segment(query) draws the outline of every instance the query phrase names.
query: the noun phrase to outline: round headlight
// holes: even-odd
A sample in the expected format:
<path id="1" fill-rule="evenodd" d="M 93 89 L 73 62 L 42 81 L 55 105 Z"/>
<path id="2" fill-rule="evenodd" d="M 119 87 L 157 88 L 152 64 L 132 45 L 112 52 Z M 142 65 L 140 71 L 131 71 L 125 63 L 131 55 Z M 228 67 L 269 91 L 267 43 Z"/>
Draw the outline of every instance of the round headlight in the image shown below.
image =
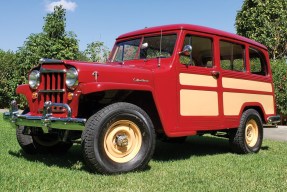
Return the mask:
<path id="1" fill-rule="evenodd" d="M 29 84 L 30 88 L 35 89 L 37 89 L 40 84 L 40 72 L 36 70 L 35 70 L 31 71 L 31 72 L 29 76 Z"/>
<path id="2" fill-rule="evenodd" d="M 67 87 L 71 88 L 69 89 L 74 89 L 76 85 L 77 87 L 78 83 L 78 73 L 76 69 L 75 68 L 71 68 L 67 70 L 66 77 L 66 83 Z"/>

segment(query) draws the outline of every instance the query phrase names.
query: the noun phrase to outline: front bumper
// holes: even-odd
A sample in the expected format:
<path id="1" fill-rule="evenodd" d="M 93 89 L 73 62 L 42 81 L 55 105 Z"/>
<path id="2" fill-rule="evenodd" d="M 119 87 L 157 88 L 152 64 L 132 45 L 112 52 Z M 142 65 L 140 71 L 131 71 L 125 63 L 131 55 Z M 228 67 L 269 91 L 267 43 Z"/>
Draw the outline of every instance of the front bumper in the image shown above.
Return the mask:
<path id="1" fill-rule="evenodd" d="M 10 109 L 10 112 L 5 112 L 3 115 L 3 119 L 10 122 L 13 125 L 19 126 L 40 127 L 42 128 L 44 132 L 48 132 L 50 128 L 51 129 L 75 130 L 77 130 L 81 131 L 85 128 L 86 119 L 82 118 L 72 118 L 71 116 L 72 112 L 70 106 L 66 104 L 60 103 L 53 103 L 50 101 L 45 102 L 42 116 L 34 116 L 22 114 L 19 114 L 17 105 L 16 101 L 12 101 Z M 67 113 L 67 117 L 65 118 L 61 118 L 53 117 L 52 114 L 52 107 L 61 107 L 66 109 Z"/>

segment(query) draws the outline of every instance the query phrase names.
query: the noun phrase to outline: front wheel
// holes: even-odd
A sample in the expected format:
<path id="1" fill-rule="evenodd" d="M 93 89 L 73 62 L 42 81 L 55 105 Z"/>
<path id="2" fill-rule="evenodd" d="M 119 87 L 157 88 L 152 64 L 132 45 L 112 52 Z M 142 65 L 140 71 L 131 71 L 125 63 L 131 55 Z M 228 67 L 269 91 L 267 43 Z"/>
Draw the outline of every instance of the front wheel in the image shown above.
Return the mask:
<path id="1" fill-rule="evenodd" d="M 89 118 L 86 124 L 86 127 L 82 135 L 82 141 L 83 155 L 87 165 L 92 171 L 96 171 L 105 174 L 109 174 L 120 173 L 144 169 L 150 160 L 153 154 L 155 146 L 155 131 L 151 120 L 144 110 L 130 103 L 121 103 L 112 104 L 104 108 Z"/>
<path id="2" fill-rule="evenodd" d="M 240 125 L 237 130 L 232 130 L 230 133 L 230 143 L 234 151 L 241 154 L 253 153 L 257 153 L 260 149 L 262 144 L 263 136 L 263 127 L 261 118 L 259 114 L 256 110 L 252 109 L 247 109 L 249 110 L 244 111 L 241 118 Z"/>

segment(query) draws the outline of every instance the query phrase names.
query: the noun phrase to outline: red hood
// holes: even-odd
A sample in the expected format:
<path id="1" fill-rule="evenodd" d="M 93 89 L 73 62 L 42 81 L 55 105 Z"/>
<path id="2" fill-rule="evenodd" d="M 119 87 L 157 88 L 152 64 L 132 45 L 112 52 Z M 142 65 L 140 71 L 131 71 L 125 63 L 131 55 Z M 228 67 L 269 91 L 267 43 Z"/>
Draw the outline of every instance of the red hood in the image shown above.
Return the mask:
<path id="1" fill-rule="evenodd" d="M 115 63 L 102 64 L 100 63 L 92 63 L 72 61 L 64 61 L 65 64 L 68 65 L 74 66 L 78 71 L 79 77 L 79 83 L 96 82 L 110 82 L 123 83 L 128 84 L 133 83 L 136 81 L 140 81 L 151 82 L 152 80 L 152 69 L 136 65 L 130 65 Z M 97 78 L 95 77 L 95 73 L 97 73 Z"/>

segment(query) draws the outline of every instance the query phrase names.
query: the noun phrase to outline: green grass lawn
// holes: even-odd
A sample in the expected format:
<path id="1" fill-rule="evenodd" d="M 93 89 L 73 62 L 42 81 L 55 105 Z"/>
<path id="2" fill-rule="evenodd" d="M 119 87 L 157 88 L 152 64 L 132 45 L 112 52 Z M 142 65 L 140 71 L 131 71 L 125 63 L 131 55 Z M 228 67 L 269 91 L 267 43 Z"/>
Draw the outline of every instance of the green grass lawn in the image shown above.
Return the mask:
<path id="1" fill-rule="evenodd" d="M 25 155 L 18 145 L 15 135 L 15 130 L 8 124 L 2 120 L 2 113 L 0 117 L 0 191 L 95 191 L 99 192 L 106 191 L 124 192 L 131 191 L 241 191 L 286 191 L 287 187 L 287 142 L 277 142 L 268 140 L 264 140 L 262 149 L 258 154 L 250 155 L 239 155 L 231 153 L 229 149 L 228 140 L 219 138 L 209 137 L 190 137 L 185 144 L 169 144 L 158 142 L 154 156 L 149 165 L 148 169 L 142 172 L 138 172 L 119 175 L 107 176 L 89 173 L 83 163 L 80 145 L 74 145 L 70 151 L 66 154 L 60 155 Z"/>

